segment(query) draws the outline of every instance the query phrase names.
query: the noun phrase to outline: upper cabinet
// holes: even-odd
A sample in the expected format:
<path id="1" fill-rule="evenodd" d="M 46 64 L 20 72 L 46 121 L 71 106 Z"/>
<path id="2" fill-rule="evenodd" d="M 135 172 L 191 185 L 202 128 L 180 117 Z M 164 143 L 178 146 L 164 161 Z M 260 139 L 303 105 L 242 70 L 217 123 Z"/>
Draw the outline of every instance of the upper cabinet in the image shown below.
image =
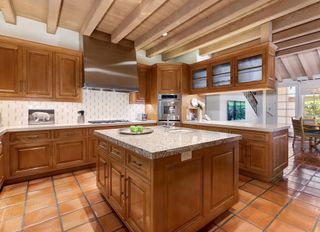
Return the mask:
<path id="1" fill-rule="evenodd" d="M 150 97 L 151 97 L 150 93 L 151 85 L 151 72 L 152 74 L 151 66 L 142 64 L 138 64 L 138 76 L 139 86 L 139 90 L 138 92 L 134 92 L 129 94 L 129 103 L 132 104 L 141 104 L 146 103 L 144 104 L 149 104 L 151 100 Z"/>
<path id="2" fill-rule="evenodd" d="M 75 101 L 77 102 L 81 100 L 82 74 L 82 53 L 66 49 L 10 38 L 4 37 L 0 37 L 0 99 L 38 100 L 59 101 Z"/>
<path id="3" fill-rule="evenodd" d="M 22 57 L 22 48 L 17 45 L 12 43 L 4 42 L 0 41 L 0 93 L 0 97 L 18 97 L 22 96 Z"/>
<path id="4" fill-rule="evenodd" d="M 191 65 L 191 78 L 192 84 L 191 89 L 191 93 L 209 93 L 233 91 L 256 89 L 270 89 L 274 88 L 275 78 L 275 52 L 276 48 L 274 44 L 270 43 L 264 43 L 257 46 L 251 47 L 229 54 L 219 57 L 215 57 L 209 60 L 199 63 Z M 207 81 L 207 86 L 204 85 Z M 201 67 L 199 68 L 193 68 L 195 67 Z"/>

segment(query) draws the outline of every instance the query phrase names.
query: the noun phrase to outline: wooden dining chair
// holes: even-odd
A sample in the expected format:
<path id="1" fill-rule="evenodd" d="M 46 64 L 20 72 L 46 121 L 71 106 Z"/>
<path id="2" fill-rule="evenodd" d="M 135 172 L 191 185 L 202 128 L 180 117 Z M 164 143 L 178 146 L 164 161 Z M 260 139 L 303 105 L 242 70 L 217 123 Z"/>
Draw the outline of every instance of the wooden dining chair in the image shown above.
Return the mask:
<path id="1" fill-rule="evenodd" d="M 304 126 L 304 122 L 302 118 L 297 119 L 292 118 L 291 117 L 294 134 L 294 136 L 292 145 L 294 148 L 294 145 L 297 139 L 300 139 L 301 143 L 301 148 L 302 152 L 304 149 L 304 143 L 306 139 L 309 139 L 309 148 L 311 151 L 312 145 L 313 138 L 314 139 L 319 138 L 320 134 L 316 133 L 318 132 L 311 129 L 312 128 L 306 127 Z"/>

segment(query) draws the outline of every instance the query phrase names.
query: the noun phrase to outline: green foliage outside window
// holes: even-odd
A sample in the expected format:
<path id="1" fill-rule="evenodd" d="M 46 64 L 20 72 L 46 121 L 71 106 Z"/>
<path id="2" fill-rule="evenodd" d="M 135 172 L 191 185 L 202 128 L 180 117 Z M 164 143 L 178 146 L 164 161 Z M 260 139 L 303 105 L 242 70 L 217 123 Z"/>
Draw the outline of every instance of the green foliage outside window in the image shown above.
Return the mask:
<path id="1" fill-rule="evenodd" d="M 320 123 L 320 95 L 316 95 L 312 96 L 305 96 L 304 103 L 304 118 L 313 119 L 311 118 L 316 118 L 317 122 Z"/>

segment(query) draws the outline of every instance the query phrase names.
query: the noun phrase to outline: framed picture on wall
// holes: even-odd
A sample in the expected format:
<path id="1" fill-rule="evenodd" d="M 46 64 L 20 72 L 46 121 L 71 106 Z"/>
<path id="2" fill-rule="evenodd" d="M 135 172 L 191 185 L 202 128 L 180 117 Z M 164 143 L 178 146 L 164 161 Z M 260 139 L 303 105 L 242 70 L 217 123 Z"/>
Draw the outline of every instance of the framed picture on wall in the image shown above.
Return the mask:
<path id="1" fill-rule="evenodd" d="M 235 120 L 244 120 L 245 118 L 245 110 L 246 106 L 245 101 L 236 101 L 230 100 L 228 101 L 227 102 L 227 117 L 228 121 Z"/>

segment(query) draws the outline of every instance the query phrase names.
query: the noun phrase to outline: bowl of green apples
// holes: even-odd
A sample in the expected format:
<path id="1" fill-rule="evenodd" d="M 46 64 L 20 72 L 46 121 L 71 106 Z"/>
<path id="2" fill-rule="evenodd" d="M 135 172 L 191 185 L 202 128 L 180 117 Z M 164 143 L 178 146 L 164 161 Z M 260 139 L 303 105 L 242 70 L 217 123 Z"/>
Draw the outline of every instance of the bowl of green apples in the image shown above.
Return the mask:
<path id="1" fill-rule="evenodd" d="M 136 135 L 149 134 L 153 132 L 153 129 L 141 126 L 142 125 L 136 125 L 138 126 L 133 125 L 128 128 L 125 128 L 119 129 L 119 132 L 122 134 L 132 135 Z"/>

